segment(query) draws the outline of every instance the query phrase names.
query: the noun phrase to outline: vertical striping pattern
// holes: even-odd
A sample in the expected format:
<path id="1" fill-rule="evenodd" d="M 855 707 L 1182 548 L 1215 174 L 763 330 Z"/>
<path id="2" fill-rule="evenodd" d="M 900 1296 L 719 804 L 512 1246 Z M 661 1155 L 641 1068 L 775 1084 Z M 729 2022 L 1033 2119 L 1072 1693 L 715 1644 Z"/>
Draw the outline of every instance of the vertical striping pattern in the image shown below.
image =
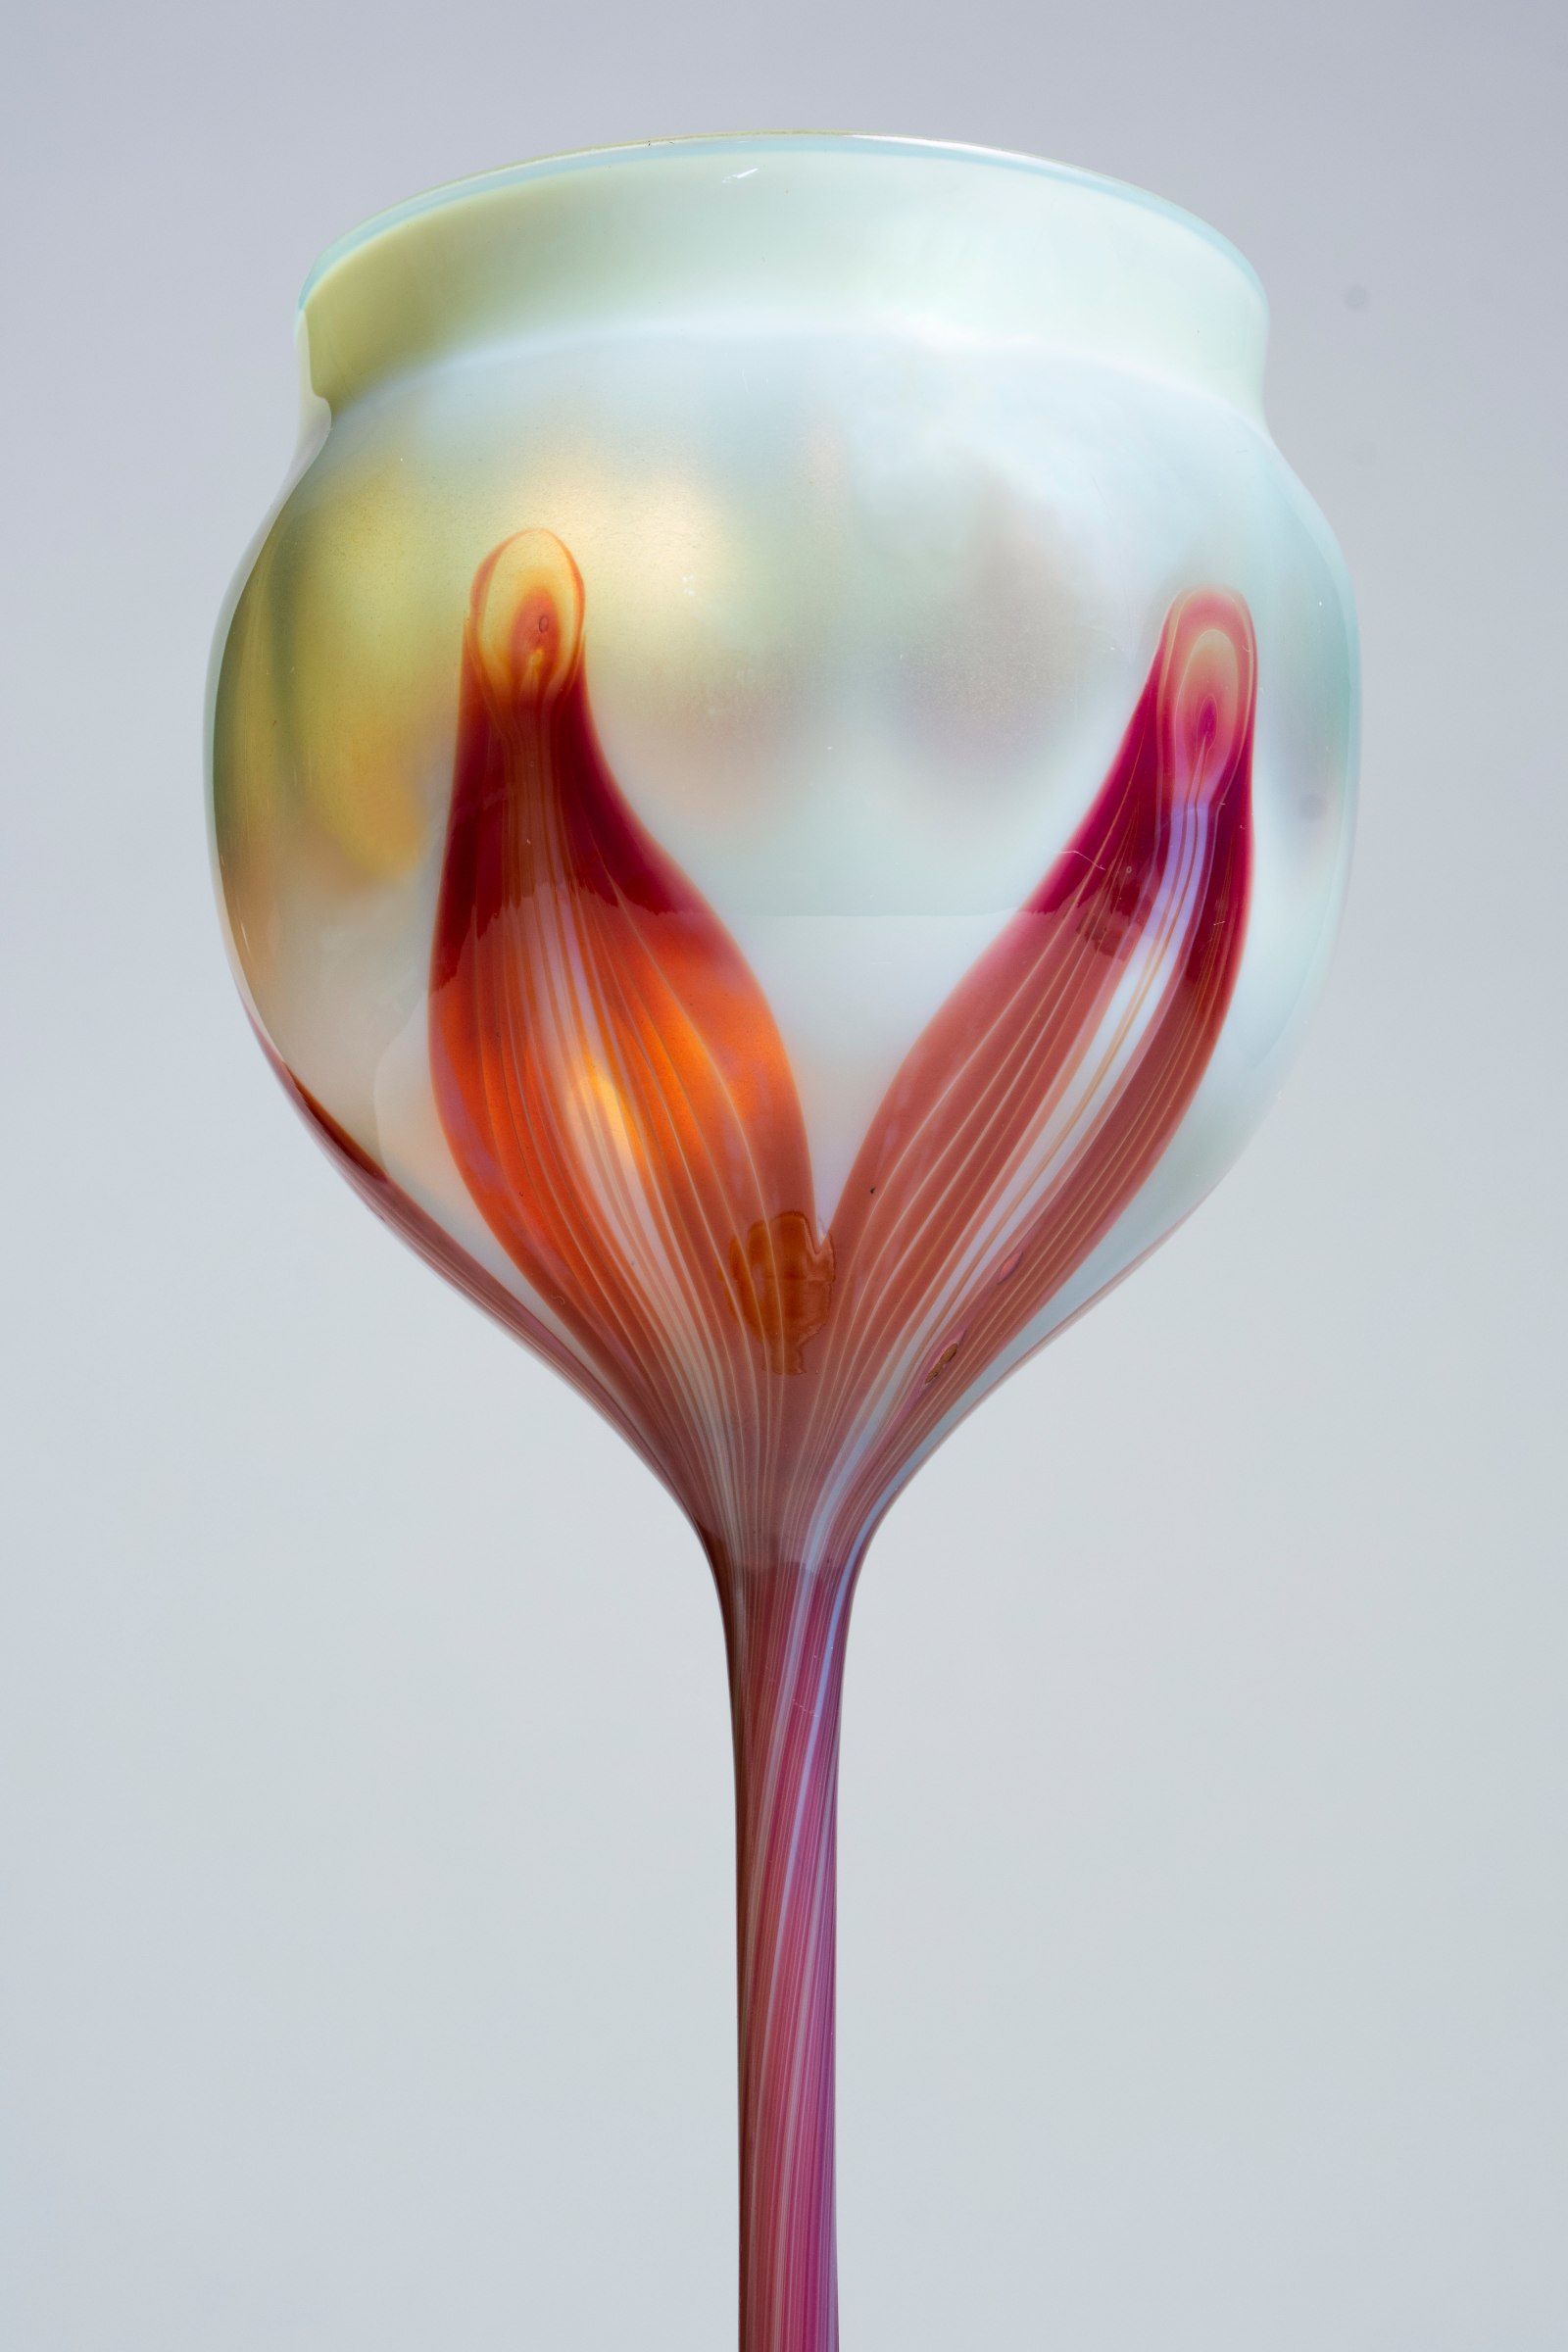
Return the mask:
<path id="1" fill-rule="evenodd" d="M 729 1666 L 736 1779 L 741 2186 L 740 2342 L 749 2352 L 836 2352 L 838 2333 L 834 2187 L 836 1804 L 843 1668 L 855 1570 L 847 1563 L 809 1575 L 770 1560 L 728 1567 L 718 1577 Z"/>
<path id="2" fill-rule="evenodd" d="M 741 2115 L 741 2340 L 743 2352 L 837 2352 L 833 2194 L 835 1809 L 844 1649 L 856 1578 L 870 1536 L 895 1494 L 1130 1204 L 1194 1102 L 1229 1008 L 1247 931 L 1256 659 L 1250 615 L 1233 593 L 1203 587 L 1175 600 L 1112 766 L 1068 845 L 912 1046 L 870 1122 L 829 1233 L 818 1228 L 806 1132 L 786 1053 L 762 992 L 716 914 L 639 823 L 606 763 L 588 705 L 581 575 L 553 534 L 531 529 L 502 543 L 478 568 L 464 635 L 454 787 L 431 961 L 429 1038 L 433 1094 L 457 1167 L 499 1243 L 570 1336 L 576 1354 L 454 1243 L 283 1073 L 349 1177 L 415 1247 L 571 1377 L 655 1467 L 701 1532 L 719 1592 L 730 1669 L 736 1769 Z"/>
<path id="3" fill-rule="evenodd" d="M 1167 616 L 1152 668 L 1106 779 L 1078 829 L 1036 892 L 959 984 L 908 1054 L 869 1126 L 835 1216 L 836 1315 L 823 1347 L 808 1458 L 824 1473 L 817 1492 L 800 1482 L 785 1541 L 851 1542 L 877 1521 L 959 1398 L 1064 1285 L 1127 1206 L 1164 1152 L 1206 1068 L 1229 1004 L 1245 932 L 1250 851 L 1250 757 L 1255 706 L 1255 658 L 1250 627 L 1237 599 L 1207 590 L 1180 598 Z"/>
<path id="4" fill-rule="evenodd" d="M 805 1129 L 785 1050 L 762 993 L 718 918 L 637 822 L 607 767 L 592 724 L 582 667 L 582 582 L 568 554 L 547 532 L 524 532 L 496 550 L 476 576 L 464 645 L 456 777 L 432 964 L 430 1033 L 434 1095 L 456 1160 L 496 1235 L 651 1441 L 694 1516 L 739 1555 L 754 1555 L 785 1408 L 773 1372 L 793 1369 L 825 1309 L 831 1263 L 818 1245 Z"/>

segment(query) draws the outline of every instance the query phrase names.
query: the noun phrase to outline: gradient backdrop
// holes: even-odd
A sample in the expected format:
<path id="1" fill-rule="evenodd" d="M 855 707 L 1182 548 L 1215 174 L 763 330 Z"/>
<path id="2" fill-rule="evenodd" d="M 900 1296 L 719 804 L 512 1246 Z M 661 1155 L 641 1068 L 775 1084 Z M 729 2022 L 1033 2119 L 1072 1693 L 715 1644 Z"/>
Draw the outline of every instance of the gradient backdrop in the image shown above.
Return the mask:
<path id="1" fill-rule="evenodd" d="M 445 178 L 540 152 L 679 130 L 801 125 L 901 131 L 1033 150 L 1127 177 L 1196 209 L 1243 246 L 1273 297 L 1273 429 L 1340 535 L 1361 601 L 1365 680 L 1362 829 L 1343 948 L 1301 1063 L 1238 1171 L 1167 1250 L 960 1431 L 888 1521 L 858 1602 L 845 1731 L 840 2033 L 842 2295 L 849 2352 L 1559 2352 L 1568 2338 L 1568 1655 L 1562 1492 L 1564 1266 L 1563 175 L 1568 32 L 1547 6 L 1043 6 L 1032 0 L 623 6 L 277 4 L 267 9 L 24 7 L 4 35 L 4 997 L 8 1082 L 0 1671 L 0 2341 L 12 2352 L 719 2352 L 734 2328 L 731 1819 L 719 1618 L 697 1547 L 659 1490 L 585 1406 L 390 1242 L 309 1146 L 247 1034 L 210 900 L 200 783 L 203 679 L 218 604 L 293 446 L 292 302 L 318 249 L 370 211 Z M 973 1630 L 955 1647 L 940 1598 L 961 1579 Z"/>

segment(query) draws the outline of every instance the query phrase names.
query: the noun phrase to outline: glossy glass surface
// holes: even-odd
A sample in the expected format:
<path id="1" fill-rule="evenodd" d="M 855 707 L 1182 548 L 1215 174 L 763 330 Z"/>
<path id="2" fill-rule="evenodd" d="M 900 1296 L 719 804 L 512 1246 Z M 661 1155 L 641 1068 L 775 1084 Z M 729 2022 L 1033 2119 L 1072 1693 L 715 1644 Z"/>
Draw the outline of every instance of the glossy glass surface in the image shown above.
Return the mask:
<path id="1" fill-rule="evenodd" d="M 405 1238 L 590 1395 L 689 1511 L 715 1573 L 729 1642 L 740 1813 L 744 2343 L 750 2352 L 818 2352 L 836 2340 L 832 2185 L 833 1802 L 843 1639 L 865 1543 L 912 1470 L 988 1389 L 1160 1240 L 1220 1175 L 1272 1095 L 1324 963 L 1345 883 L 1355 718 L 1354 620 L 1335 545 L 1262 425 L 1263 298 L 1245 263 L 1199 224 L 1132 191 L 1024 159 L 881 140 L 773 137 L 681 142 L 531 165 L 418 201 L 333 249 L 302 300 L 305 427 L 296 474 L 244 570 L 220 638 L 212 718 L 214 840 L 235 966 L 268 1054 L 341 1169 Z"/>

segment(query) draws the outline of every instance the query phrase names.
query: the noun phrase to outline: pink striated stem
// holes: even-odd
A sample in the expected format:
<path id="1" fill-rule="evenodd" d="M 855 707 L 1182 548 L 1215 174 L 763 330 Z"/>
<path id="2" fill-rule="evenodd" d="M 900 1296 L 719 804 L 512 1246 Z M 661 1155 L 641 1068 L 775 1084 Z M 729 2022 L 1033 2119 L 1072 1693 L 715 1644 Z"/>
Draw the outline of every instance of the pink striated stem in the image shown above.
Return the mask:
<path id="1" fill-rule="evenodd" d="M 737 1789 L 740 2118 L 740 2352 L 836 2352 L 838 2332 L 834 2186 L 835 2046 L 836 1803 L 843 1665 L 857 1560 L 829 1569 L 715 1563 L 729 1659 Z"/>

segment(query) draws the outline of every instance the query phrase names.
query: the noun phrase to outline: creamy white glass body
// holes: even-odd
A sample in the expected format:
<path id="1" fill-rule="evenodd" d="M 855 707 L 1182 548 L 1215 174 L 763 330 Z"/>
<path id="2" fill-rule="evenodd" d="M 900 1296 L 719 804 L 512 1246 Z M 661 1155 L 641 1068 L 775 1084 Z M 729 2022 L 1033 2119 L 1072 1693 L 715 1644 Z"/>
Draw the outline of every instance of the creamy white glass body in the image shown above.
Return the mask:
<path id="1" fill-rule="evenodd" d="M 1024 160 L 887 140 L 772 138 L 680 142 L 522 168 L 393 214 L 322 262 L 301 305 L 307 398 L 300 466 L 237 588 L 216 673 L 214 766 L 219 859 L 236 962 L 257 1017 L 297 1078 L 387 1174 L 553 1328 L 562 1328 L 491 1234 L 449 1152 L 430 1087 L 427 984 L 454 760 L 461 630 L 475 564 L 509 533 L 539 526 L 571 550 L 585 585 L 585 666 L 604 751 L 633 809 L 728 926 L 768 998 L 795 1073 L 825 1227 L 867 1122 L 915 1037 L 1059 854 L 1107 771 L 1174 596 L 1211 583 L 1246 600 L 1258 647 L 1250 902 L 1240 974 L 1210 1064 L 1161 1162 L 1070 1281 L 984 1373 L 987 1388 L 1193 1207 L 1232 1159 L 1276 1089 L 1332 943 L 1349 851 L 1356 717 L 1354 614 L 1333 537 L 1269 438 L 1260 408 L 1266 309 L 1247 265 L 1195 221 L 1115 185 Z"/>

